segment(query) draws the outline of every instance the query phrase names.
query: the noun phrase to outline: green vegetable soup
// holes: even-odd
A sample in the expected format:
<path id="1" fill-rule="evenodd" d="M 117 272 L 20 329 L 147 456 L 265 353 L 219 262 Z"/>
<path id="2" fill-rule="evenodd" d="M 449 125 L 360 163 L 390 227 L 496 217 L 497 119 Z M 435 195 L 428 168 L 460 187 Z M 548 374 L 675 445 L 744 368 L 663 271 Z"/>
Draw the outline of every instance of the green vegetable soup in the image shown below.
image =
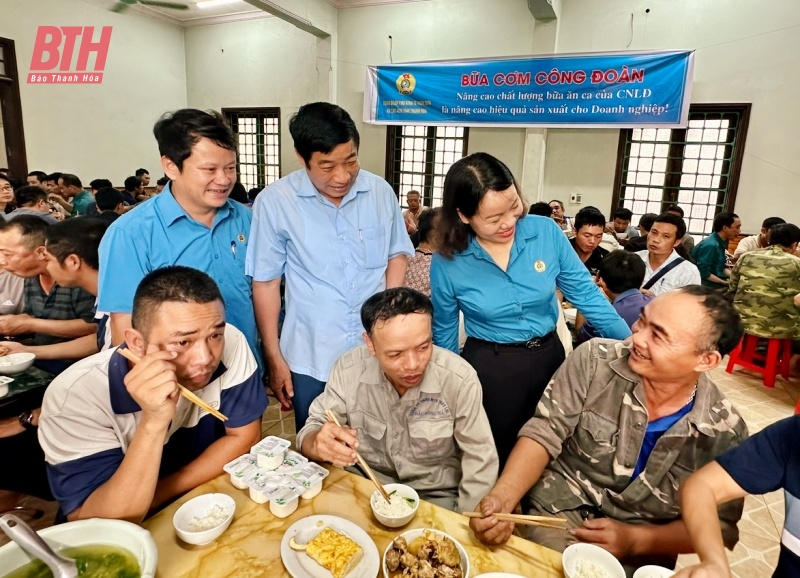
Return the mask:
<path id="1" fill-rule="evenodd" d="M 110 546 L 95 545 L 69 548 L 59 551 L 62 556 L 75 559 L 78 569 L 78 577 L 83 578 L 140 578 L 141 572 L 136 558 L 128 551 L 118 547 Z M 53 572 L 42 562 L 37 560 L 26 565 L 3 576 L 3 578 L 53 578 Z"/>

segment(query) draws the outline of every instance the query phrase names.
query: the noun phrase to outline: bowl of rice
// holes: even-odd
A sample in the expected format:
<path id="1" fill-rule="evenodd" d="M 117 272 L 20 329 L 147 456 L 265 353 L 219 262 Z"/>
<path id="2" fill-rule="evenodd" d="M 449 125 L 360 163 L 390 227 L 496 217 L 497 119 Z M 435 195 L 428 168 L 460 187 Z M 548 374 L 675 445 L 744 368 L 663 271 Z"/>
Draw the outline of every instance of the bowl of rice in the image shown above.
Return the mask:
<path id="1" fill-rule="evenodd" d="M 578 543 L 570 546 L 565 549 L 562 556 L 562 564 L 565 576 L 569 578 L 626 578 L 626 574 L 620 562 L 610 553 L 601 547 L 584 543 Z"/>
<path id="2" fill-rule="evenodd" d="M 668 578 L 673 576 L 676 574 L 673 570 L 659 566 L 653 565 L 647 565 L 641 567 L 634 572 L 633 578 Z"/>
<path id="3" fill-rule="evenodd" d="M 403 526 L 410 522 L 417 512 L 419 505 L 419 497 L 416 491 L 408 485 L 396 484 L 384 484 L 384 488 L 391 500 L 388 504 L 377 490 L 372 494 L 370 502 L 373 513 L 378 521 L 386 527 L 395 528 Z"/>
<path id="4" fill-rule="evenodd" d="M 35 359 L 35 354 L 23 352 L 6 355 L 0 357 L 0 375 L 15 375 L 21 373 L 31 367 Z"/>
<path id="5" fill-rule="evenodd" d="M 175 513 L 173 517 L 173 525 L 178 535 L 184 542 L 194 545 L 206 545 L 218 538 L 231 524 L 235 510 L 235 501 L 229 495 L 218 493 L 212 493 L 198 496 L 184 503 Z"/>

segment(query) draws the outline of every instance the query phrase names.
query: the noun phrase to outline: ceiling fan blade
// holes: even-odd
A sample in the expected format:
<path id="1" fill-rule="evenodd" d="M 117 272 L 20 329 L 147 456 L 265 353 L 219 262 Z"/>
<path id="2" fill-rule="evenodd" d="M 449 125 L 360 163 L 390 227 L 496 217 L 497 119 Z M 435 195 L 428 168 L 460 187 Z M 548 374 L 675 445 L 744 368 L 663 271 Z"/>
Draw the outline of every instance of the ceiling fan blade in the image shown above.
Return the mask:
<path id="1" fill-rule="evenodd" d="M 188 10 L 189 6 L 184 4 L 180 4 L 171 2 L 165 2 L 154 0 L 139 0 L 139 3 L 143 5 L 149 6 L 166 8 L 180 10 Z"/>

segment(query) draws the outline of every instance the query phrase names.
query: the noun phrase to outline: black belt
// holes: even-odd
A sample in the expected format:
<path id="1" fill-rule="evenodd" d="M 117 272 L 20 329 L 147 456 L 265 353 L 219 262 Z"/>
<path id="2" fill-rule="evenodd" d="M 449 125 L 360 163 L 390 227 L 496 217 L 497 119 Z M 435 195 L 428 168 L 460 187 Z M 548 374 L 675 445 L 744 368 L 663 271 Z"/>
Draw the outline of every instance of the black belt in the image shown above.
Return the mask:
<path id="1" fill-rule="evenodd" d="M 492 342 L 472 337 L 468 338 L 480 343 L 492 346 L 496 348 L 518 348 L 537 349 L 551 340 L 557 337 L 556 332 L 553 331 L 541 337 L 535 337 L 523 342 L 509 343 L 500 343 Z"/>

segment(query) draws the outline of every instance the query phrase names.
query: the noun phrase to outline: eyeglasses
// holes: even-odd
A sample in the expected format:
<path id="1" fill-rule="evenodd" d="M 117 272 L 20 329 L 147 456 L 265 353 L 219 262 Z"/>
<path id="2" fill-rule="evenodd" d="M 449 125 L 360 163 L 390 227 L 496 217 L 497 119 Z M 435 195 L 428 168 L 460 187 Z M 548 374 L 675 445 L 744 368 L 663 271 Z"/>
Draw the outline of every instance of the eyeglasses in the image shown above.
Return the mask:
<path id="1" fill-rule="evenodd" d="M 13 187 L 10 185 L 2 185 L 1 187 L 0 185 L 0 190 L 8 191 L 12 191 L 13 193 Z"/>

